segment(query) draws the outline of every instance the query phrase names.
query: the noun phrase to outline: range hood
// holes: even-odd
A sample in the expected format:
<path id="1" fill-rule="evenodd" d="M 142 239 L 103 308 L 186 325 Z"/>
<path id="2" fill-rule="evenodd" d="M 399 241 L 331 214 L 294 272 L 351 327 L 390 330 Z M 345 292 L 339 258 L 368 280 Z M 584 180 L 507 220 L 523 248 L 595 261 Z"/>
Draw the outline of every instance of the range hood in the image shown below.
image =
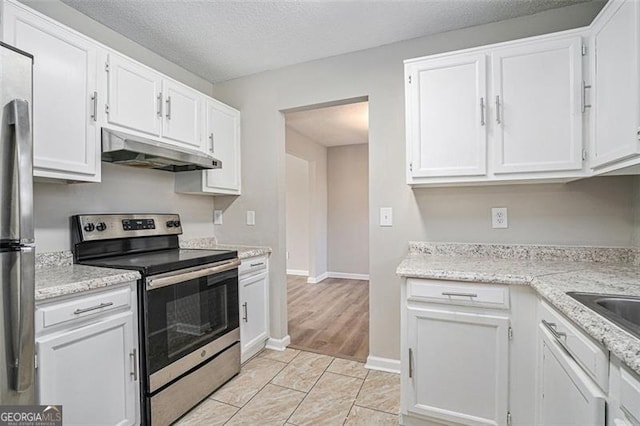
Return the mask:
<path id="1" fill-rule="evenodd" d="M 200 152 L 184 148 L 180 148 L 158 141 L 103 128 L 102 133 L 102 161 L 142 168 L 149 168 L 174 172 L 178 172 L 221 168 L 223 162 Z"/>

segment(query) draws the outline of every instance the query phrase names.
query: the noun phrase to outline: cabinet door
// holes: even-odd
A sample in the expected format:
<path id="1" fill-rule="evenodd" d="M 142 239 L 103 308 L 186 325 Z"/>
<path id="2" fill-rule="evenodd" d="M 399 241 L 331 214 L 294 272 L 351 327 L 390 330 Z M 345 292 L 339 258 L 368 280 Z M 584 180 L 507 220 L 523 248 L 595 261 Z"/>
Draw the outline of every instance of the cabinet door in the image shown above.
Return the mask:
<path id="1" fill-rule="evenodd" d="M 482 175 L 486 174 L 486 144 L 487 140 L 486 121 L 486 57 L 482 54 L 470 54 L 430 60 L 408 64 L 406 70 L 406 100 L 407 134 L 410 176 L 415 177 L 457 176 Z"/>
<path id="2" fill-rule="evenodd" d="M 581 95 L 582 87 L 582 41 L 580 37 L 565 37 L 546 41 L 534 41 L 513 47 L 498 49 L 492 52 L 492 119 L 495 126 L 495 173 L 505 173 L 578 170 L 582 168 L 582 151 L 583 147 Z"/>
<path id="3" fill-rule="evenodd" d="M 108 58 L 107 76 L 108 96 L 108 106 L 107 123 L 134 130 L 153 136 L 160 136 L 161 132 L 162 112 L 161 76 L 154 71 L 114 53 L 109 53 Z"/>
<path id="4" fill-rule="evenodd" d="M 97 46 L 85 38 L 47 18 L 10 3 L 4 4 L 3 30 L 4 41 L 34 55 L 33 80 L 33 114 L 34 176 L 82 181 L 100 181 L 100 144 L 95 98 L 100 96 L 97 92 L 97 67 L 96 62 Z"/>
<path id="5" fill-rule="evenodd" d="M 216 158 L 222 161 L 222 168 L 206 171 L 205 187 L 212 190 L 220 190 L 226 193 L 239 194 L 241 182 L 240 157 L 240 112 L 212 99 L 208 99 L 206 105 L 206 118 L 207 126 L 206 139 L 208 152 Z"/>
<path id="6" fill-rule="evenodd" d="M 241 351 L 244 359 L 257 348 L 261 350 L 263 342 L 268 338 L 267 324 L 268 325 L 267 293 L 268 289 L 268 273 L 262 273 L 250 277 L 241 279 L 239 284 L 241 289 L 240 298 L 240 305 L 241 324 L 240 328 L 241 338 Z"/>
<path id="7" fill-rule="evenodd" d="M 103 424 L 122 425 L 131 425 L 136 423 L 136 402 L 139 397 L 138 382 L 135 364 L 137 363 L 134 336 L 134 325 L 132 313 L 118 315 L 97 323 L 39 339 L 36 341 L 39 363 L 37 374 L 37 381 L 39 400 L 41 404 L 62 404 L 64 408 L 63 416 L 66 424 L 71 425 Z"/>
<path id="8" fill-rule="evenodd" d="M 409 308 L 407 314 L 408 345 L 410 352 L 410 377 L 403 392 L 408 396 L 408 412 L 444 421 L 467 424 L 506 425 L 508 406 L 508 373 L 509 369 L 508 340 L 509 318 L 501 316 Z"/>
<path id="9" fill-rule="evenodd" d="M 162 136 L 196 150 L 203 150 L 201 138 L 201 116 L 203 95 L 196 91 L 188 87 L 173 81 L 164 79 L 163 84 L 164 108 L 163 129 Z"/>
<path id="10" fill-rule="evenodd" d="M 594 54 L 591 58 L 593 79 L 593 146 L 590 165 L 596 167 L 622 160 L 640 153 L 640 1 L 613 1 L 595 24 L 592 39 Z"/>

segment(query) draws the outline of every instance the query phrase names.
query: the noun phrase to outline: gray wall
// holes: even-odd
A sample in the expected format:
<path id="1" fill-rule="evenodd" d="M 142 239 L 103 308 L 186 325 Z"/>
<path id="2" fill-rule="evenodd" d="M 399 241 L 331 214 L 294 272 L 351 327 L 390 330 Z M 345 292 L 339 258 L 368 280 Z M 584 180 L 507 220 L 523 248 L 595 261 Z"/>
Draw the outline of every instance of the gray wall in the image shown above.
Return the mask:
<path id="1" fill-rule="evenodd" d="M 334 272 L 369 275 L 369 220 L 368 195 L 369 189 L 368 144 L 359 144 L 331 147 L 327 149 L 328 226 L 327 247 L 328 271 Z"/>
<path id="2" fill-rule="evenodd" d="M 287 184 L 286 199 L 286 249 L 288 253 L 287 270 L 292 270 L 302 274 L 309 271 L 309 262 L 310 234 L 309 230 L 310 214 L 309 162 L 287 153 L 286 164 L 286 180 Z"/>
<path id="3" fill-rule="evenodd" d="M 260 235 L 244 236 L 241 225 L 228 221 L 215 231 L 220 240 L 249 242 L 259 237 L 274 248 L 271 258 L 272 336 L 281 337 L 287 334 L 284 237 L 285 182 L 284 178 L 285 140 L 284 121 L 281 111 L 343 99 L 369 96 L 369 126 L 370 318 L 370 355 L 398 360 L 399 354 L 400 305 L 400 281 L 394 271 L 406 252 L 408 240 L 443 240 L 447 241 L 588 244 L 608 246 L 628 246 L 633 243 L 634 221 L 632 194 L 633 178 L 601 178 L 568 185 L 516 186 L 422 190 L 413 190 L 405 184 L 405 149 L 403 63 L 404 59 L 567 29 L 588 24 L 602 5 L 586 3 L 544 13 L 413 40 L 289 67 L 214 85 L 214 94 L 242 111 L 243 156 L 243 181 L 247 190 L 229 209 L 229 213 L 240 213 L 250 205 L 273 219 L 256 230 Z M 489 206 L 509 206 L 511 228 L 504 230 L 489 230 Z M 394 208 L 395 226 L 384 228 L 377 226 L 379 207 Z"/>
<path id="4" fill-rule="evenodd" d="M 175 194 L 173 190 L 174 182 L 172 173 L 149 170 L 139 170 L 129 167 L 117 166 L 103 163 L 102 184 L 63 184 L 35 183 L 34 190 L 36 239 L 39 252 L 57 251 L 70 248 L 69 216 L 73 214 L 97 212 L 160 212 L 173 211 L 182 215 L 186 237 L 213 236 L 214 232 L 212 222 L 213 197 Z M 42 13 L 104 44 L 207 94 L 211 94 L 212 84 L 185 70 L 84 15 L 58 0 L 36 1 L 24 1 L 24 3 Z"/>

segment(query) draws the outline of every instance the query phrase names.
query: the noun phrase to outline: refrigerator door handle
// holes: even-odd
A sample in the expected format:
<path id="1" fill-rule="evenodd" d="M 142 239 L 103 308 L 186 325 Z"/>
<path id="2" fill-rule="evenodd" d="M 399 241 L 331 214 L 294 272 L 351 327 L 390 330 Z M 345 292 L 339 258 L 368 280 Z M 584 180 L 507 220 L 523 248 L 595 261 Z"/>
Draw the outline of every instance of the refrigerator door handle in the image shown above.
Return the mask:
<path id="1" fill-rule="evenodd" d="M 21 244 L 30 244 L 34 242 L 33 198 L 33 180 L 32 176 L 33 164 L 33 153 L 30 118 L 30 107 L 28 101 L 21 99 L 14 99 L 6 106 L 9 108 L 8 123 L 14 126 L 14 131 L 15 143 L 17 154 L 17 170 L 19 187 L 18 194 L 19 220 L 19 236 Z"/>
<path id="2" fill-rule="evenodd" d="M 34 312 L 35 308 L 35 247 L 23 247 L 20 252 L 19 263 L 19 279 L 11 283 L 11 305 L 10 310 L 11 314 L 12 334 L 13 374 L 12 383 L 15 391 L 22 392 L 29 390 L 33 386 L 35 362 L 34 356 L 35 352 Z"/>

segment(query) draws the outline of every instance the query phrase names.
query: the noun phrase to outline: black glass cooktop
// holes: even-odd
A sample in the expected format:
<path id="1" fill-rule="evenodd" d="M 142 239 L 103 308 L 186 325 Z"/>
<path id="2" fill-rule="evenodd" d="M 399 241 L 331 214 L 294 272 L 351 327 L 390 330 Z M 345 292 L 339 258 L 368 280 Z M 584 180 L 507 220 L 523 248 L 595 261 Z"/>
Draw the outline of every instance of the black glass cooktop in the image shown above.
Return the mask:
<path id="1" fill-rule="evenodd" d="M 131 270 L 135 270 L 146 276 L 158 274 L 217 262 L 237 258 L 237 251 L 229 250 L 182 249 L 168 249 L 155 251 L 84 260 L 78 263 L 94 266 Z"/>

